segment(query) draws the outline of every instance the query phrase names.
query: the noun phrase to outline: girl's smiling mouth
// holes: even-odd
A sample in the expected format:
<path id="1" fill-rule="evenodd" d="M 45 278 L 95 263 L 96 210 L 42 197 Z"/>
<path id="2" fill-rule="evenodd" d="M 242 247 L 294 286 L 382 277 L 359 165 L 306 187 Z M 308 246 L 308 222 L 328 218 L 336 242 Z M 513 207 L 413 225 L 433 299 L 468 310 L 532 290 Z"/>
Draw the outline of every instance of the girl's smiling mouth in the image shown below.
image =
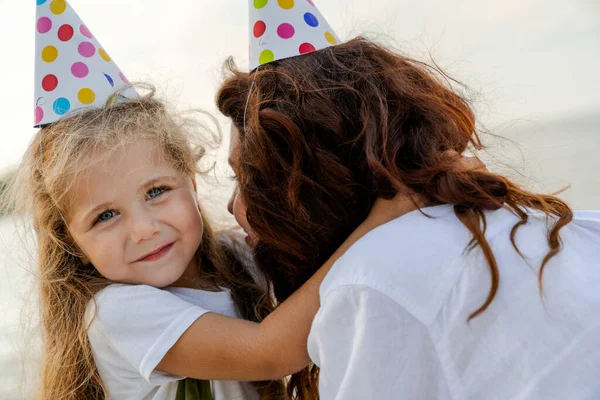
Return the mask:
<path id="1" fill-rule="evenodd" d="M 166 244 L 151 252 L 144 255 L 136 260 L 134 261 L 136 262 L 155 261 L 165 256 L 170 250 L 174 244 L 176 242 L 173 242 Z"/>

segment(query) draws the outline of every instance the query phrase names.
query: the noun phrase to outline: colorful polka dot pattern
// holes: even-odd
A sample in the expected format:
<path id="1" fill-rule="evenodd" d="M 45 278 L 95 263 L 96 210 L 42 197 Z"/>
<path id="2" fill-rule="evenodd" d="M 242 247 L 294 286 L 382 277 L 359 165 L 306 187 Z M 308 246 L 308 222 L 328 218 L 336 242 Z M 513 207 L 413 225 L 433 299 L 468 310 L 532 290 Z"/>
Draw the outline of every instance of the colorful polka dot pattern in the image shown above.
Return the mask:
<path id="1" fill-rule="evenodd" d="M 314 14 L 308 12 L 304 14 L 304 20 L 308 26 L 309 25 L 311 27 L 318 27 L 319 23 L 318 19 L 317 18 Z"/>
<path id="2" fill-rule="evenodd" d="M 64 24 L 59 28 L 58 35 L 60 41 L 66 42 L 70 40 L 73 36 L 74 34 L 74 30 L 72 26 L 68 24 Z"/>
<path id="3" fill-rule="evenodd" d="M 255 70 L 258 66 L 275 61 L 305 54 L 323 49 L 341 43 L 333 30 L 311 0 L 249 0 L 250 8 L 250 71 Z"/>
<path id="4" fill-rule="evenodd" d="M 83 42 L 79 44 L 78 49 L 78 53 L 83 57 L 88 58 L 93 57 L 96 51 L 95 46 L 90 42 Z"/>
<path id="5" fill-rule="evenodd" d="M 278 5 L 283 9 L 288 10 L 292 9 L 295 5 L 295 4 L 294 0 L 278 0 Z"/>
<path id="6" fill-rule="evenodd" d="M 261 9 L 265 7 L 268 3 L 268 0 L 253 0 L 254 6 L 257 9 Z"/>
<path id="7" fill-rule="evenodd" d="M 259 38 L 265 33 L 266 29 L 266 24 L 262 21 L 258 20 L 254 25 L 253 32 L 255 38 Z"/>
<path id="8" fill-rule="evenodd" d="M 325 38 L 327 41 L 329 43 L 333 45 L 339 44 L 338 43 L 338 42 L 334 35 L 330 32 L 326 32 L 325 34 Z"/>
<path id="9" fill-rule="evenodd" d="M 85 78 L 89 73 L 89 69 L 85 63 L 83 62 L 76 62 L 72 65 L 71 69 L 72 75 L 77 78 Z"/>
<path id="10" fill-rule="evenodd" d="M 92 89 L 87 88 L 83 88 L 85 89 L 81 89 L 78 93 L 78 98 L 81 103 L 86 104 L 91 104 L 94 102 L 95 98 L 95 94 Z"/>
<path id="11" fill-rule="evenodd" d="M 56 99 L 53 104 L 53 111 L 57 114 L 62 116 L 63 115 L 69 111 L 71 107 L 69 100 L 63 97 L 59 97 L 61 98 Z"/>
<path id="12" fill-rule="evenodd" d="M 274 61 L 274 53 L 270 50 L 263 50 L 260 55 L 259 58 L 261 66 L 263 64 L 265 64 Z"/>
<path id="13" fill-rule="evenodd" d="M 302 43 L 299 47 L 299 54 L 304 54 L 316 51 L 316 48 L 310 43 Z"/>
<path id="14" fill-rule="evenodd" d="M 51 30 L 52 26 L 52 20 L 46 17 L 42 17 L 38 19 L 37 24 L 37 31 L 42 34 L 46 33 Z"/>
<path id="15" fill-rule="evenodd" d="M 48 74 L 43 78 L 42 82 L 42 86 L 45 91 L 50 92 L 54 90 L 58 85 L 58 78 L 54 75 L 52 74 Z"/>
<path id="16" fill-rule="evenodd" d="M 293 37 L 295 33 L 295 29 L 294 28 L 291 24 L 287 23 L 283 23 L 277 28 L 277 32 L 279 36 L 283 39 L 289 39 Z"/>
<path id="17" fill-rule="evenodd" d="M 81 24 L 80 27 L 80 33 L 84 36 L 91 39 L 93 37 L 91 33 L 88 29 L 84 24 Z"/>
<path id="18" fill-rule="evenodd" d="M 53 62 L 57 59 L 58 55 L 58 49 L 54 46 L 46 46 L 42 51 L 42 60 L 48 63 L 52 63 Z"/>
<path id="19" fill-rule="evenodd" d="M 104 61 L 109 62 L 111 61 L 111 59 L 107 53 L 104 49 L 100 48 L 98 51 L 99 54 Z"/>
<path id="20" fill-rule="evenodd" d="M 53 0 L 50 4 L 50 9 L 53 14 L 57 15 L 61 15 L 66 10 L 67 6 L 66 1 L 64 0 Z"/>
<path id="21" fill-rule="evenodd" d="M 107 52 L 94 37 L 88 28 L 65 0 L 36 0 L 37 15 L 36 20 L 36 64 L 34 122 L 36 127 L 54 122 L 71 111 L 88 106 L 101 106 L 117 90 L 128 84 L 128 80 L 113 61 Z M 136 96 L 132 89 L 127 96 Z M 269 2 L 262 0 L 265 5 Z"/>
<path id="22" fill-rule="evenodd" d="M 111 86 L 112 87 L 114 87 L 114 81 L 111 76 L 107 75 L 109 74 L 104 74 L 105 77 Z"/>

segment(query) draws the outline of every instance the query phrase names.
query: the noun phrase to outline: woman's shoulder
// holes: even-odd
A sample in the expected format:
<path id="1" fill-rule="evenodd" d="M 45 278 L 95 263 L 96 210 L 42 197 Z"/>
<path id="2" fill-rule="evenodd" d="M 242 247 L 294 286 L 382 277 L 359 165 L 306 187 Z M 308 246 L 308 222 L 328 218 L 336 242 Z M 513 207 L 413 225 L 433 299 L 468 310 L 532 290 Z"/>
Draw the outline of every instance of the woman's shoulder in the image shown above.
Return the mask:
<path id="1" fill-rule="evenodd" d="M 573 222 L 578 226 L 584 227 L 596 232 L 600 232 L 600 210 L 578 210 L 574 212 Z"/>
<path id="2" fill-rule="evenodd" d="M 376 228 L 355 243 L 335 264 L 321 286 L 321 296 L 338 287 L 350 285 L 365 286 L 378 290 L 396 301 L 423 322 L 433 319 L 444 303 L 450 291 L 460 277 L 465 265 L 464 258 L 472 238 L 471 233 L 456 216 L 452 205 L 441 205 L 413 211 Z M 486 215 L 487 224 L 486 235 L 488 240 L 503 232 L 509 234 L 512 227 L 518 222 L 518 218 L 508 210 L 502 209 Z"/>
<path id="3" fill-rule="evenodd" d="M 321 285 L 320 294 L 323 299 L 329 292 L 341 286 L 365 286 L 378 290 L 394 300 L 423 322 L 432 320 L 444 304 L 451 290 L 461 278 L 466 279 L 463 270 L 470 265 L 477 264 L 479 273 L 472 275 L 488 284 L 487 263 L 480 251 L 467 251 L 472 239 L 471 233 L 456 216 L 452 205 L 441 205 L 411 212 L 374 229 L 359 240 L 336 262 Z M 517 254 L 511 240 L 511 231 L 521 219 L 507 207 L 494 211 L 485 212 L 485 235 L 498 261 L 509 255 L 511 259 L 524 261 L 513 255 Z M 583 246 L 591 249 L 591 243 L 600 243 L 600 211 L 575 211 L 572 222 L 560 231 L 566 247 Z M 547 232 L 553 221 L 544 214 L 531 212 L 527 223 L 518 229 L 516 239 L 519 249 L 528 255 L 543 256 L 547 253 Z M 560 257 L 566 257 L 571 249 L 567 248 Z"/>
<path id="4" fill-rule="evenodd" d="M 372 230 L 355 243 L 347 252 L 338 259 L 323 282 L 320 291 L 321 297 L 341 286 L 359 286 L 372 288 L 386 295 L 398 303 L 420 320 L 430 319 L 437 311 L 446 294 L 460 272 L 456 262 L 470 240 L 468 231 L 460 223 L 454 215 L 452 206 L 444 205 L 417 210 L 404 215 Z"/>

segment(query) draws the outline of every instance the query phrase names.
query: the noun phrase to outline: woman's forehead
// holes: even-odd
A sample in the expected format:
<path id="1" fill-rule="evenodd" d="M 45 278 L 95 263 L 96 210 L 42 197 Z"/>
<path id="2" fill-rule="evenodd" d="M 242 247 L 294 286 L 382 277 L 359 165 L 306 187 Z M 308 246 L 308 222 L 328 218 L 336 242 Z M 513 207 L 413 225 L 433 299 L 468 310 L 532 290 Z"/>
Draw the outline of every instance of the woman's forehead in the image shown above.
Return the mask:
<path id="1" fill-rule="evenodd" d="M 230 134 L 229 157 L 228 161 L 230 165 L 236 165 L 238 161 L 239 153 L 240 139 L 239 130 L 235 126 L 235 124 L 231 123 Z"/>

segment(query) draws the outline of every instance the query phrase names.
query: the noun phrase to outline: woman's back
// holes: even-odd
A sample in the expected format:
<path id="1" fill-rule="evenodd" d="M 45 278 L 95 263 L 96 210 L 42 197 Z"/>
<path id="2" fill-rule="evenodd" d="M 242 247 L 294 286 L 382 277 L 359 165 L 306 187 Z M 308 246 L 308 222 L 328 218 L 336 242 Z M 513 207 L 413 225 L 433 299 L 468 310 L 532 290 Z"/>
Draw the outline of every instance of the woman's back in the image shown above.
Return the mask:
<path id="1" fill-rule="evenodd" d="M 490 306 L 481 314 L 467 323 L 468 316 L 483 304 L 490 290 L 490 269 L 480 247 L 466 251 L 472 236 L 455 215 L 451 206 L 424 208 L 430 219 L 415 210 L 371 232 L 351 248 L 335 265 L 321 286 L 321 308 L 315 320 L 309 341 L 309 349 L 313 359 L 322 369 L 320 390 L 324 400 L 334 398 L 359 399 L 370 393 L 370 398 L 542 399 L 555 398 L 584 399 L 600 397 L 600 352 L 600 232 L 600 212 L 576 212 L 573 221 L 561 230 L 563 249 L 547 263 L 543 276 L 543 296 L 538 289 L 539 268 L 548 251 L 546 216 L 531 216 L 527 224 L 518 229 L 515 241 L 525 259 L 520 256 L 510 241 L 510 231 L 520 219 L 505 209 L 486 213 L 487 226 L 486 237 L 497 260 L 500 277 L 498 291 Z"/>

